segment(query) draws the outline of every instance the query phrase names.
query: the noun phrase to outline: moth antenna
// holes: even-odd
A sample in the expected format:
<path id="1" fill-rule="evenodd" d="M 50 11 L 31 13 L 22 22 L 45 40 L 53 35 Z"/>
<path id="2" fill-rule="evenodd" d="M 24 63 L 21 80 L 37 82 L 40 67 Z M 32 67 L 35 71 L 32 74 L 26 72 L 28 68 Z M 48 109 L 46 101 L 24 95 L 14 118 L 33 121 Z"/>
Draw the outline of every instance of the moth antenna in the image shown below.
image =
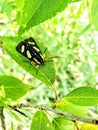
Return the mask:
<path id="1" fill-rule="evenodd" d="M 45 54 L 47 50 L 47 47 L 46 47 L 43 53 Z"/>
<path id="2" fill-rule="evenodd" d="M 52 57 L 47 58 L 49 59 L 58 58 L 62 58 L 59 56 L 54 56 Z"/>

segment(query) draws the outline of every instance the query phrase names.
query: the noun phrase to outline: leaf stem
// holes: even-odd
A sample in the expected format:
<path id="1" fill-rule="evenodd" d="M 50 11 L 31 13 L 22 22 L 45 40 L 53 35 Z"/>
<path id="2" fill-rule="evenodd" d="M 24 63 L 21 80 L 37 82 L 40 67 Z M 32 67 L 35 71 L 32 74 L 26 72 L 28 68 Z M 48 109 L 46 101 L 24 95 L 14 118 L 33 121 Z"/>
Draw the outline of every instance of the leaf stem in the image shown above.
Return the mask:
<path id="1" fill-rule="evenodd" d="M 58 96 L 55 85 L 53 83 L 52 87 L 54 91 L 55 97 L 56 102 L 58 100 Z"/>

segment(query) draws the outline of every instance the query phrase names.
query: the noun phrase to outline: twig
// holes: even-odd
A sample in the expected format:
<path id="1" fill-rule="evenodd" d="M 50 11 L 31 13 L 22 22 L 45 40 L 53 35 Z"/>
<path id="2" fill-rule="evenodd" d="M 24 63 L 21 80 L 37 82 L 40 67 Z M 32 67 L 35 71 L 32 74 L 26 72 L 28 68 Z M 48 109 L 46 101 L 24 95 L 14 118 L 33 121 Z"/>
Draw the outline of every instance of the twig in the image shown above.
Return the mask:
<path id="1" fill-rule="evenodd" d="M 3 107 L 0 107 L 0 114 L 1 124 L 2 130 L 6 130 L 5 124 L 5 120 L 3 119 L 5 119 L 3 109 Z"/>
<path id="2" fill-rule="evenodd" d="M 26 117 L 28 117 L 26 114 L 17 109 L 17 107 L 15 105 L 14 107 L 9 105 L 9 107 L 10 107 L 15 111 Z"/>

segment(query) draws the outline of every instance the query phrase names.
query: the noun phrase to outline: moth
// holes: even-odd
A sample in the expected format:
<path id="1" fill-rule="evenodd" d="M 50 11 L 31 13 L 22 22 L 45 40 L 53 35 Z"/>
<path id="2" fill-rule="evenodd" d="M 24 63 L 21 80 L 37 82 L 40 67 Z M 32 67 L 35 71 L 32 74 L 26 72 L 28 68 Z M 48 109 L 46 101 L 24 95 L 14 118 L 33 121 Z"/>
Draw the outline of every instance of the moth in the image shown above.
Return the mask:
<path id="1" fill-rule="evenodd" d="M 16 49 L 17 51 L 28 59 L 30 59 L 28 60 L 32 63 L 30 64 L 34 64 L 36 66 L 37 70 L 40 65 L 44 65 L 45 63 L 46 62 L 50 62 L 48 61 L 52 62 L 53 60 L 53 58 L 61 58 L 58 56 L 56 56 L 48 58 L 45 57 L 45 53 L 47 49 L 48 48 L 45 49 L 43 53 L 42 53 L 37 44 L 35 40 L 31 37 L 29 38 L 24 40 L 19 43 L 16 47 Z"/>
<path id="2" fill-rule="evenodd" d="M 35 40 L 31 37 L 27 39 L 25 39 L 25 40 L 20 42 L 16 47 L 16 50 L 21 54 L 31 61 L 31 64 L 35 64 L 36 66 L 43 65 L 44 65 L 45 61 L 45 54 L 42 54 L 42 53 L 37 44 Z"/>

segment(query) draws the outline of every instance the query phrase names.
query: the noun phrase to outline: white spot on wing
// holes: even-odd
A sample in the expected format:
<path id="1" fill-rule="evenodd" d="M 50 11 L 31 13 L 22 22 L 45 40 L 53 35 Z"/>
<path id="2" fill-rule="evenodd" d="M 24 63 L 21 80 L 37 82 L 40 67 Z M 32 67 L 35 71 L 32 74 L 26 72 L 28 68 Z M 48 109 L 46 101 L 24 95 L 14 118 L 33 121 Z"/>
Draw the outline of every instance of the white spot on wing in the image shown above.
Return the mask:
<path id="1" fill-rule="evenodd" d="M 35 46 L 33 46 L 33 50 L 34 49 L 38 52 L 40 52 L 40 50 Z"/>
<path id="2" fill-rule="evenodd" d="M 35 45 L 35 43 L 33 42 L 28 41 L 29 44 Z"/>
<path id="3" fill-rule="evenodd" d="M 43 54 L 39 53 L 39 54 L 44 61 L 45 57 Z"/>
<path id="4" fill-rule="evenodd" d="M 25 46 L 23 44 L 21 48 L 21 53 L 23 53 L 25 49 Z"/>
<path id="5" fill-rule="evenodd" d="M 36 63 L 39 64 L 40 64 L 40 62 L 36 60 L 38 59 L 34 58 L 33 58 Z"/>
<path id="6" fill-rule="evenodd" d="M 27 51 L 27 57 L 30 58 L 32 57 L 28 49 Z"/>

